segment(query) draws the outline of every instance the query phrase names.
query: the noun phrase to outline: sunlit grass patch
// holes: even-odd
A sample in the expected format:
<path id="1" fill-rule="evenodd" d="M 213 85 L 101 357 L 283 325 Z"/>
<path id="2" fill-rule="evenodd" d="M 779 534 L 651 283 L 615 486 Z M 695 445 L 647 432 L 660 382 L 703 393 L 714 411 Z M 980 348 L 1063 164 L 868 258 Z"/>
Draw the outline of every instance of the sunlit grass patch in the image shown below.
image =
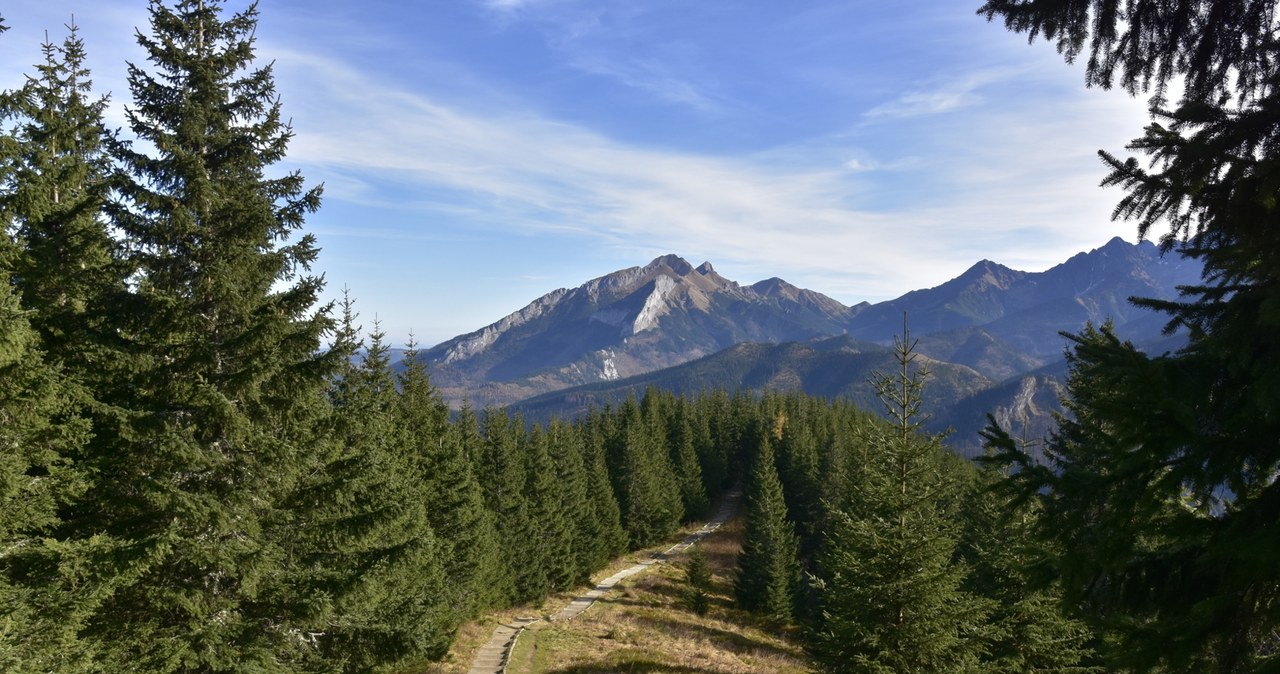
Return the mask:
<path id="1" fill-rule="evenodd" d="M 622 584 L 573 621 L 538 623 L 521 636 L 508 669 L 513 674 L 551 673 L 586 674 L 594 672 L 751 673 L 779 672 L 796 674 L 815 671 L 789 630 L 784 630 L 732 607 L 732 577 L 742 532 L 741 522 L 732 521 L 698 544 L 712 567 L 710 609 L 704 617 L 693 612 L 684 600 L 684 555 L 655 566 Z"/>

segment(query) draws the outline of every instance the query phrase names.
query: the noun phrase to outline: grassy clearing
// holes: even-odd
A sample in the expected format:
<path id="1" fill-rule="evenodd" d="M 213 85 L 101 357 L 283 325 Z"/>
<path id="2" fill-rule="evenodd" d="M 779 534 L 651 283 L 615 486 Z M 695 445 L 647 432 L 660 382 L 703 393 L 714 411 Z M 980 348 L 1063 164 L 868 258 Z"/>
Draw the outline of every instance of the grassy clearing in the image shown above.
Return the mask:
<path id="1" fill-rule="evenodd" d="M 624 569 L 652 558 L 654 554 L 666 550 L 677 540 L 694 531 L 698 527 L 692 527 L 681 531 L 677 538 L 654 547 L 631 552 L 615 559 L 606 567 L 591 575 L 589 583 L 569 591 L 553 594 L 537 605 L 525 605 L 490 614 L 461 626 L 454 642 L 446 656 L 439 662 L 424 662 L 403 668 L 400 674 L 466 674 L 474 661 L 476 653 L 489 639 L 500 623 L 509 623 L 518 617 L 529 616 L 539 616 L 545 618 L 558 612 L 570 603 L 572 599 L 583 594 L 608 577 Z M 659 567 L 668 565 L 656 565 L 650 570 L 641 576 L 657 572 Z M 702 546 L 709 542 L 709 537 L 698 544 Z M 727 563 L 732 566 L 734 558 L 730 556 Z M 528 636 L 527 632 L 521 639 L 521 646 Z M 595 612 L 598 607 L 593 607 L 587 613 Z M 579 621 L 587 616 L 579 616 Z M 540 627 L 546 623 L 537 623 Z"/>
<path id="2" fill-rule="evenodd" d="M 518 641 L 508 670 L 511 674 L 636 672 L 653 673 L 800 673 L 816 671 L 791 634 L 732 607 L 732 574 L 742 535 L 741 520 L 733 520 L 698 544 L 712 567 L 711 607 L 706 616 L 697 616 L 681 600 L 684 588 L 683 557 L 658 565 L 622 583 L 574 621 L 537 623 L 525 631 Z M 635 562 L 628 562 L 601 574 L 600 579 Z M 568 594 L 561 603 L 548 602 L 548 606 L 560 606 L 568 602 Z"/>

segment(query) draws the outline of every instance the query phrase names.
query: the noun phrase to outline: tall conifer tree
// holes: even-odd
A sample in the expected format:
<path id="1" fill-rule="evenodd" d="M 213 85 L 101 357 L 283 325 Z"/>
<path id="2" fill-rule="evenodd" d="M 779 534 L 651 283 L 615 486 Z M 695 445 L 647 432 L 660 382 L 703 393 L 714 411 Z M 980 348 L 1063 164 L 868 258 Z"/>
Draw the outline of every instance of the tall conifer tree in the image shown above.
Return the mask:
<path id="1" fill-rule="evenodd" d="M 587 482 L 588 506 L 589 517 L 584 525 L 588 532 L 585 553 L 586 566 L 592 570 L 603 568 L 612 558 L 627 550 L 628 534 L 622 527 L 620 509 L 612 487 L 605 458 L 606 432 L 600 428 L 604 415 L 591 413 L 586 422 L 580 422 L 576 429 L 582 439 L 583 461 Z"/>
<path id="2" fill-rule="evenodd" d="M 87 669 L 91 644 L 78 638 L 79 626 L 110 586 L 107 575 L 86 570 L 113 542 L 102 538 L 78 539 L 65 531 L 63 517 L 87 486 L 87 477 L 77 461 L 93 430 L 87 415 L 93 392 L 83 384 L 86 359 L 75 357 L 90 352 L 86 315 L 100 299 L 97 284 L 103 281 L 102 267 L 112 264 L 100 210 L 106 169 L 102 151 L 101 102 L 91 104 L 83 48 L 73 25 L 62 45 L 43 44 L 45 61 L 20 90 L 0 94 L 0 120 L 14 120 L 0 135 L 0 617 L 0 670 L 16 672 Z"/>
<path id="3" fill-rule="evenodd" d="M 501 552 L 491 513 L 485 508 L 483 495 L 472 460 L 467 456 L 459 429 L 449 424 L 447 407 L 431 386 L 425 364 L 411 343 L 403 361 L 404 367 L 399 376 L 400 396 L 399 421 L 406 435 L 407 449 L 421 457 L 427 515 L 441 549 L 448 592 L 460 619 L 470 619 L 483 609 L 495 606 L 500 595 L 495 593 L 505 572 L 501 567 Z"/>
<path id="4" fill-rule="evenodd" d="M 531 584 L 522 580 L 519 589 L 515 585 L 521 572 L 519 566 L 527 563 L 532 553 L 528 546 L 535 545 L 535 523 L 530 521 L 525 486 L 525 465 L 519 453 L 519 445 L 522 429 L 518 429 L 506 413 L 487 409 L 483 422 L 483 442 L 480 448 L 479 475 L 488 509 L 492 512 L 499 539 L 502 543 L 511 592 L 505 601 L 522 601 L 534 598 L 522 593 Z"/>
<path id="5" fill-rule="evenodd" d="M 1273 0 L 1188 0 L 1152 2 L 987 0 L 978 12 L 1030 37 L 1051 40 L 1068 61 L 1085 54 L 1085 83 L 1151 95 L 1151 124 L 1128 147 L 1148 160 L 1099 152 L 1110 172 L 1103 183 L 1125 189 L 1113 215 L 1135 221 L 1140 237 L 1163 229 L 1163 249 L 1178 249 L 1204 263 L 1203 283 L 1185 289 L 1181 301 L 1139 301 L 1170 315 L 1172 328 L 1186 327 L 1191 340 L 1181 353 L 1154 357 L 1143 354 L 1107 328 L 1088 330 L 1072 339 L 1071 415 L 1049 448 L 1053 469 L 1017 472 L 1028 493 L 1042 496 L 1051 525 L 1045 528 L 1068 594 L 1119 636 L 1113 666 L 1185 672 L 1276 671 L 1280 664 L 1280 443 L 1280 196 L 1280 15 Z M 1009 457 L 1030 468 L 1030 456 Z"/>
<path id="6" fill-rule="evenodd" d="M 907 332 L 894 342 L 901 370 L 893 376 L 881 376 L 877 382 L 892 423 L 878 425 L 863 456 L 852 453 L 842 500 L 829 506 L 826 540 L 817 562 L 822 586 L 822 621 L 815 636 L 818 655 L 830 672 L 973 672 L 981 654 L 986 603 L 962 589 L 968 570 L 955 559 L 960 532 L 954 510 L 962 485 L 956 477 L 958 459 L 947 455 L 936 437 L 919 436 L 920 393 L 926 373 L 913 367 L 913 345 Z"/>
<path id="7" fill-rule="evenodd" d="M 744 542 L 737 561 L 738 567 L 734 588 L 738 604 L 748 610 L 766 615 L 781 623 L 791 622 L 794 612 L 794 602 L 800 578 L 800 572 L 797 555 L 798 544 L 793 525 L 787 518 L 786 506 L 769 435 L 761 433 L 759 447 L 752 463 L 752 471 L 747 485 Z"/>
<path id="8" fill-rule="evenodd" d="M 682 517 L 683 511 L 678 482 L 671 468 L 669 454 L 665 446 L 665 432 L 663 428 L 648 422 L 634 396 L 628 398 L 618 412 L 620 423 L 610 440 L 609 471 L 618 500 L 624 527 L 628 531 L 631 548 L 638 548 L 655 542 L 675 532 Z"/>
<path id="9" fill-rule="evenodd" d="M 115 171 L 107 151 L 108 136 L 102 120 L 107 98 L 93 98 L 91 75 L 85 66 L 86 52 L 74 23 L 61 45 L 43 44 L 45 60 L 21 90 L 5 94 L 0 102 L 0 117 L 16 117 L 8 177 L 0 193 L 0 210 L 12 223 L 21 253 L 12 260 L 13 283 L 19 290 L 47 357 L 78 380 L 110 378 L 112 330 L 108 324 L 111 312 L 121 309 L 126 271 L 120 260 L 103 211 Z"/>
<path id="10" fill-rule="evenodd" d="M 114 152 L 131 179 L 120 185 L 121 206 L 112 212 L 135 267 L 133 305 L 114 320 L 116 331 L 140 357 L 123 381 L 128 389 L 107 402 L 132 410 L 120 435 L 95 436 L 90 459 L 96 478 L 75 525 L 79 531 L 105 533 L 126 543 L 109 563 L 127 577 L 85 625 L 83 634 L 102 646 L 102 669 L 169 671 L 275 670 L 310 653 L 308 616 L 296 615 L 278 591 L 290 564 L 281 546 L 292 517 L 281 506 L 300 474 L 316 464 L 300 441 L 333 363 L 321 354 L 320 339 L 331 323 L 326 311 L 314 310 L 321 279 L 303 275 L 317 253 L 312 237 L 290 238 L 319 203 L 319 189 L 306 190 L 298 173 L 268 178 L 268 169 L 283 159 L 291 134 L 282 116 L 270 68 L 253 69 L 256 7 L 225 17 L 219 0 L 181 0 L 171 6 L 158 1 L 150 3 L 151 31 L 137 35 L 151 68 L 129 65 L 129 81 L 134 100 L 127 117 L 144 150 L 119 143 Z"/>
<path id="11" fill-rule="evenodd" d="M 691 520 L 705 516 L 709 505 L 698 456 L 695 445 L 696 442 L 689 403 L 682 398 L 672 402 L 666 407 L 667 421 L 667 439 L 670 452 L 670 459 L 676 478 L 679 482 L 685 521 Z"/>
<path id="12" fill-rule="evenodd" d="M 0 617 L 0 670 L 16 673 L 74 669 L 89 656 L 76 634 L 78 625 L 104 587 L 95 583 L 75 588 L 74 564 L 83 562 L 85 545 L 57 539 L 60 509 L 83 490 L 85 479 L 71 459 L 87 437 L 87 426 L 66 415 L 61 380 L 55 369 L 45 364 L 37 348 L 38 340 L 9 283 L 0 283 Z"/>
<path id="13" fill-rule="evenodd" d="M 496 507 L 502 500 L 489 481 L 494 474 L 488 444 L 477 417 L 470 405 L 465 403 L 450 427 L 450 441 L 457 447 L 460 454 L 470 465 L 478 486 L 483 511 L 482 518 L 490 523 L 482 526 L 477 535 L 492 535 L 495 559 L 494 566 L 484 574 L 489 579 L 482 591 L 484 606 L 495 606 L 504 605 L 512 600 L 515 594 L 513 571 L 510 567 L 510 554 L 506 547 L 503 527 L 499 525 L 499 513 Z M 477 541 L 477 556 L 482 560 L 486 555 L 487 543 Z"/>
<path id="14" fill-rule="evenodd" d="M 991 610 L 984 636 L 986 647 L 982 659 L 982 670 L 994 674 L 1014 674 L 1024 672 L 1078 672 L 1085 669 L 1094 656 L 1090 643 L 1095 635 L 1062 600 L 1062 588 L 1051 567 L 1043 562 L 1040 546 L 1034 535 L 1042 516 L 1038 502 L 1019 499 L 1000 488 L 1005 482 L 1005 476 L 995 469 L 987 468 L 978 473 L 965 499 L 961 554 L 972 570 L 965 587 L 974 594 L 991 600 Z M 990 439 L 997 444 L 1014 443 L 1008 436 Z"/>
<path id="15" fill-rule="evenodd" d="M 304 479 L 290 504 L 298 517 L 285 545 L 290 555 L 303 561 L 303 580 L 292 590 L 325 602 L 324 624 L 313 641 L 329 665 L 339 665 L 344 671 L 363 672 L 408 661 L 441 656 L 451 640 L 456 619 L 446 591 L 440 551 L 427 518 L 425 472 L 420 457 L 407 449 L 407 432 L 400 413 L 399 399 L 384 337 L 375 321 L 368 348 L 363 350 L 358 367 L 348 359 L 332 389 L 334 442 L 313 447 L 324 454 L 322 469 Z M 334 352 L 353 355 L 360 351 L 350 298 L 346 298 Z"/>
<path id="16" fill-rule="evenodd" d="M 540 426 L 536 426 L 519 441 L 518 455 L 521 460 L 526 520 L 529 527 L 529 535 L 519 541 L 511 541 L 510 545 L 521 550 L 516 567 L 517 594 L 524 600 L 540 600 L 563 583 L 567 583 L 572 563 L 572 537 L 571 524 L 566 517 L 562 495 L 558 492 L 557 469 L 551 455 L 550 439 Z M 525 426 L 518 416 L 515 425 L 518 433 Z"/>
<path id="17" fill-rule="evenodd" d="M 567 532 L 564 559 L 554 567 L 553 586 L 559 589 L 565 589 L 586 581 L 592 571 L 596 570 L 592 553 L 595 537 L 602 533 L 603 527 L 596 522 L 590 498 L 582 437 L 574 428 L 558 420 L 548 423 L 545 433 L 548 449 L 555 467 L 555 492 L 559 498 L 561 515 L 564 519 Z"/>

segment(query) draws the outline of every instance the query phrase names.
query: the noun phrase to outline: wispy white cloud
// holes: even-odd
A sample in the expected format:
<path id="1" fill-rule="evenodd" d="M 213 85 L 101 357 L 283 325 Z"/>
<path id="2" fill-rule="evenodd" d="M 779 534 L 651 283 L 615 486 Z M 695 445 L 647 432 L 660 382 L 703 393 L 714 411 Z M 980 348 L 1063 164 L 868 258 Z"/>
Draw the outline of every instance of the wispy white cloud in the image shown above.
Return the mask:
<path id="1" fill-rule="evenodd" d="M 629 58 L 605 57 L 597 53 L 585 52 L 571 55 L 569 61 L 572 67 L 587 73 L 611 78 L 626 86 L 646 92 L 666 102 L 691 108 L 702 113 L 717 114 L 725 111 L 730 105 L 725 97 L 712 92 L 709 87 L 699 85 L 674 73 L 662 63 L 652 60 Z"/>
<path id="2" fill-rule="evenodd" d="M 281 0 L 278 11 L 263 8 L 261 61 L 277 60 L 277 84 L 298 134 L 285 163 L 326 184 L 326 207 L 307 222 L 330 244 L 321 260 L 334 279 L 361 285 L 362 297 L 382 295 L 382 308 L 457 322 L 455 334 L 481 325 L 554 286 L 579 283 L 588 257 L 600 273 L 668 251 L 711 262 L 729 277 L 745 282 L 776 275 L 851 302 L 884 298 L 942 282 L 981 257 L 1026 269 L 1040 269 L 1134 227 L 1108 222 L 1117 194 L 1096 188 L 1104 172 L 1093 153 L 1098 147 L 1119 151 L 1144 123 L 1143 105 L 1112 92 L 1085 91 L 1079 74 L 1043 45 L 1032 47 L 943 0 L 918 3 L 736 3 L 731 0 L 627 2 L 584 0 L 474 0 L 464 3 L 378 3 L 357 9 L 335 0 Z M 13 29 L 0 43 L 0 73 L 10 85 L 40 54 L 27 29 L 34 19 L 56 30 L 76 5 L 99 85 L 114 92 L 113 123 L 123 123 L 123 60 L 144 61 L 129 35 L 146 21 L 145 2 L 49 0 L 3 10 Z M 486 264 L 520 283 L 424 294 L 422 284 L 448 284 Z M 925 44 L 912 40 L 923 31 L 943 37 Z"/>
<path id="3" fill-rule="evenodd" d="M 980 104 L 983 100 L 979 90 L 988 85 L 1008 78 L 1017 72 L 1007 69 L 991 69 L 940 82 L 931 86 L 910 90 L 892 100 L 876 106 L 866 112 L 863 116 L 870 120 L 879 120 L 887 118 L 905 118 L 946 113 Z"/>
<path id="4" fill-rule="evenodd" d="M 1077 145 L 1086 120 L 1117 116 L 1110 98 L 1074 102 L 1055 125 L 1018 117 L 1016 110 L 975 128 L 951 128 L 939 133 L 956 135 L 956 146 L 936 148 L 951 159 L 926 165 L 910 157 L 878 163 L 863 151 L 858 159 L 798 165 L 769 155 L 713 156 L 627 145 L 581 127 L 531 115 L 472 108 L 394 89 L 340 63 L 294 53 L 277 55 L 297 91 L 305 91 L 306 122 L 300 125 L 290 160 L 304 162 L 310 175 L 368 175 L 370 182 L 393 180 L 424 196 L 419 202 L 400 205 L 439 215 L 439 203 L 449 204 L 451 222 L 512 231 L 570 233 L 596 245 L 628 248 L 643 253 L 672 251 L 716 261 L 718 267 L 770 270 L 801 283 L 843 278 L 843 284 L 818 288 L 849 300 L 886 298 L 906 289 L 939 283 L 983 256 L 1026 267 L 1041 267 L 1063 258 L 1057 243 L 1095 245 L 1115 233 L 1106 220 L 1113 198 L 1095 189 L 1101 172 Z M 878 195 L 873 174 L 888 169 L 933 171 L 919 194 Z M 379 198 L 359 193 L 330 194 L 342 199 Z"/>
<path id="5" fill-rule="evenodd" d="M 481 4 L 490 9 L 500 11 L 510 11 L 517 10 L 544 2 L 546 0 L 481 0 Z"/>
<path id="6" fill-rule="evenodd" d="M 707 78 L 698 79 L 691 64 L 696 61 L 697 46 L 665 36 L 651 35 L 647 8 L 637 5 L 592 3 L 573 0 L 482 0 L 498 22 L 508 26 L 517 21 L 536 30 L 565 67 L 593 76 L 603 78 L 657 100 L 705 114 L 719 114 L 729 107 L 729 99 Z"/>

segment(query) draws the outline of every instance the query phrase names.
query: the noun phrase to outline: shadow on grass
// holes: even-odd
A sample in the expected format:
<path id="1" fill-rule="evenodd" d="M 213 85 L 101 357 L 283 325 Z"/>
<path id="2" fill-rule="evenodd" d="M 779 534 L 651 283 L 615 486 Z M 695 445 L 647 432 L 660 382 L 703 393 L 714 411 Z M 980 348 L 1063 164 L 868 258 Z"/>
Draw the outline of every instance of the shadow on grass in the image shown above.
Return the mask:
<path id="1" fill-rule="evenodd" d="M 769 642 L 753 638 L 729 629 L 724 629 L 707 624 L 691 614 L 689 617 L 658 619 L 648 616 L 636 616 L 635 622 L 648 625 L 653 629 L 675 637 L 696 638 L 700 637 L 716 645 L 718 649 L 738 654 L 752 653 L 774 655 L 784 657 L 795 657 L 798 653 Z"/>
<path id="2" fill-rule="evenodd" d="M 716 671 L 664 663 L 642 655 L 634 654 L 620 656 L 616 654 L 596 662 L 579 664 L 559 669 L 548 670 L 548 674 L 598 674 L 629 673 L 644 674 L 648 673 L 683 674 L 706 674 L 710 671 Z"/>

